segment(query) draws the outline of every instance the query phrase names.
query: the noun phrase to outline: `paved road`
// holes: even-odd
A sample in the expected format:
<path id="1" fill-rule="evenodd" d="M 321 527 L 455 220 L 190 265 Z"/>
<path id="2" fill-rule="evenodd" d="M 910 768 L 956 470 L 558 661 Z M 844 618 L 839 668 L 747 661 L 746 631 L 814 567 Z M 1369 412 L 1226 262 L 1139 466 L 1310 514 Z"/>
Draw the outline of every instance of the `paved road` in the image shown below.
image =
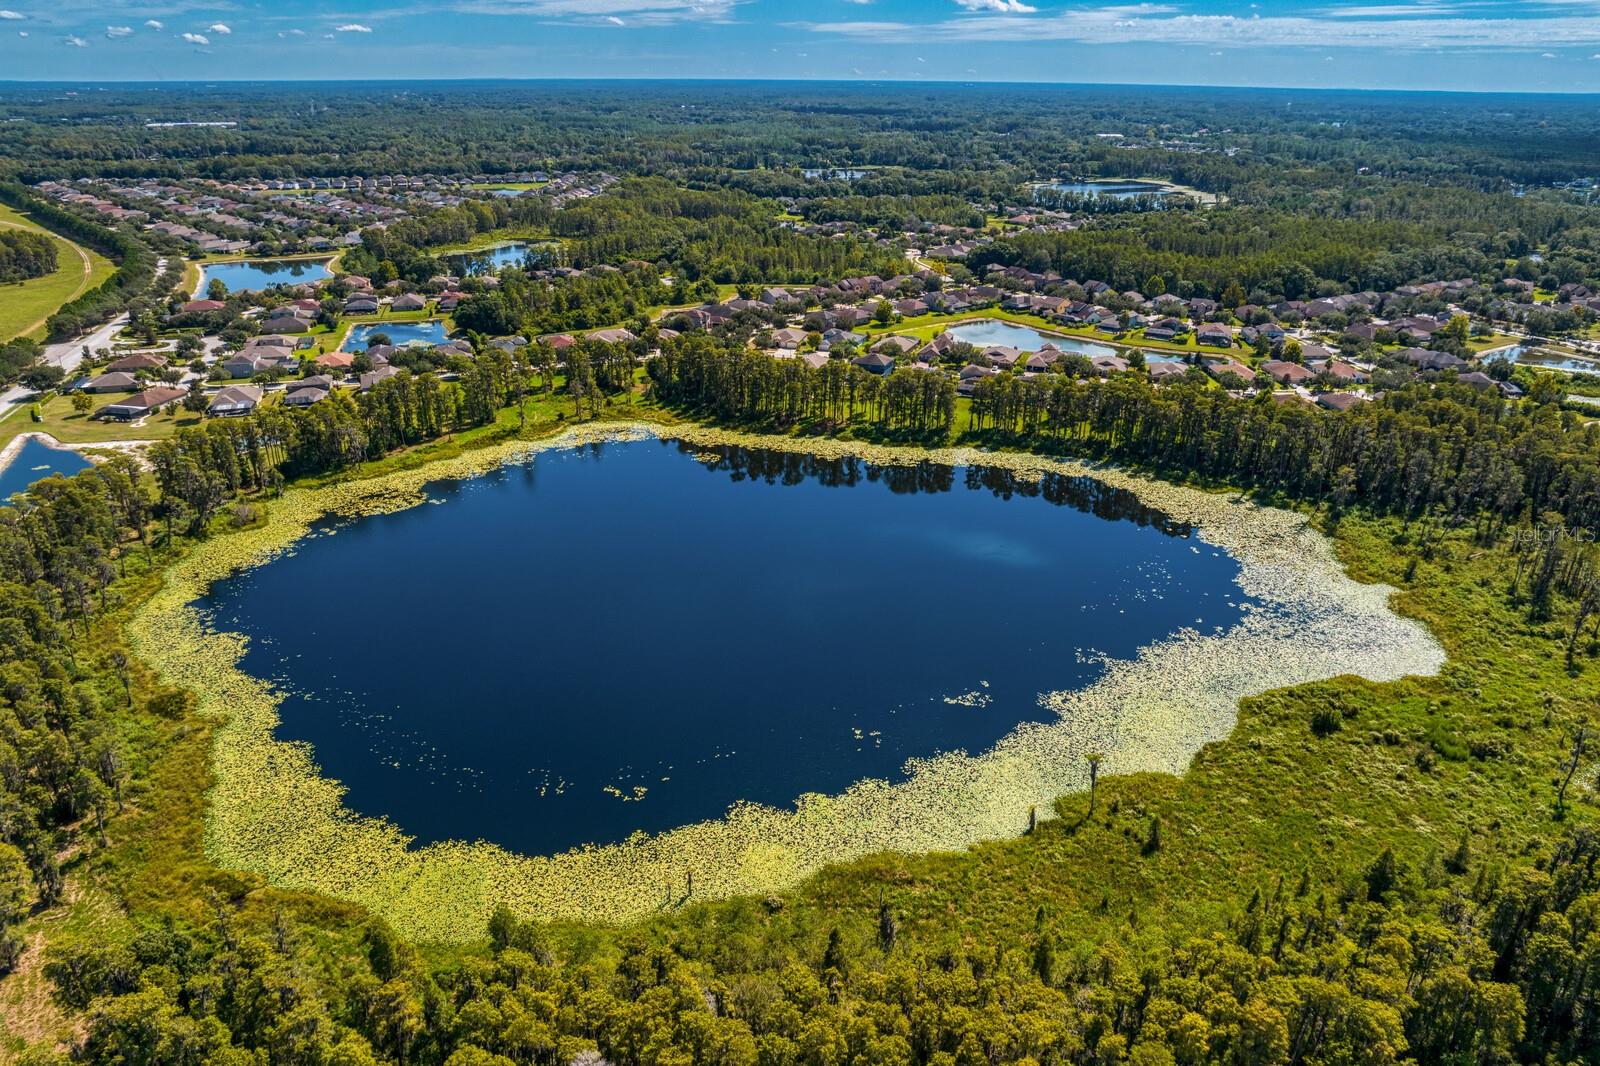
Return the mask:
<path id="1" fill-rule="evenodd" d="M 130 320 L 124 312 L 91 333 L 73 340 L 46 345 L 41 362 L 60 367 L 70 375 L 83 360 L 83 349 L 95 350 L 112 347 L 115 336 Z M 31 391 L 21 386 L 16 386 L 0 394 L 0 422 L 9 417 L 28 404 L 35 397 Z M 165 268 L 166 259 L 158 259 L 156 270 L 158 275 Z"/>

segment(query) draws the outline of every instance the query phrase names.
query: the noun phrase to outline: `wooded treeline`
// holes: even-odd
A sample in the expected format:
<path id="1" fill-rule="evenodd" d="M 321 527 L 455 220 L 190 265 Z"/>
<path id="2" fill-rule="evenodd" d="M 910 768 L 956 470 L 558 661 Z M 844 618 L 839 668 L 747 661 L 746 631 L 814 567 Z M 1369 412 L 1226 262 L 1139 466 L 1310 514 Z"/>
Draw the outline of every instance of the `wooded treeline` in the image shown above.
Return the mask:
<path id="1" fill-rule="evenodd" d="M 1344 413 L 1273 402 L 1268 394 L 1247 401 L 1207 386 L 1181 382 L 1155 387 L 1141 374 L 1116 374 L 1101 382 L 1052 373 L 1032 378 L 1004 374 L 978 379 L 970 405 L 970 429 L 995 443 L 1108 459 L 1343 507 L 1358 504 L 1383 512 L 1416 515 L 1436 509 L 1457 518 L 1491 517 L 1496 524 L 1557 512 L 1572 526 L 1600 528 L 1600 428 L 1550 404 L 1513 403 L 1464 385 L 1417 384 L 1398 389 Z M 775 359 L 703 338 L 687 337 L 664 346 L 662 357 L 647 364 L 651 381 L 660 399 L 724 421 L 790 426 L 807 421 L 842 424 L 857 418 L 882 429 L 947 430 L 955 421 L 953 391 L 945 375 L 910 369 L 897 370 L 886 379 L 837 361 L 813 370 L 797 359 Z"/>
<path id="2" fill-rule="evenodd" d="M 44 276 L 53 272 L 57 265 L 57 246 L 48 236 L 34 231 L 0 228 L 0 283 L 15 282 Z"/>

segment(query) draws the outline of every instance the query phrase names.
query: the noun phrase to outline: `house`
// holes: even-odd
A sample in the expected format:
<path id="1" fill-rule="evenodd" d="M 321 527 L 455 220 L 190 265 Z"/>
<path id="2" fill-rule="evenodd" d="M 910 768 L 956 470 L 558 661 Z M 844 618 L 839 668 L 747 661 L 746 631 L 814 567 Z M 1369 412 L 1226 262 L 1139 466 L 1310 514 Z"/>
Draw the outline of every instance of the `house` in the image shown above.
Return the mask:
<path id="1" fill-rule="evenodd" d="M 187 389 L 166 386 L 145 390 L 99 409 L 93 417 L 129 421 L 145 417 L 169 404 L 177 402 L 187 395 Z"/>
<path id="2" fill-rule="evenodd" d="M 1344 392 L 1338 393 L 1327 393 L 1320 395 L 1317 399 L 1318 404 L 1327 409 L 1342 412 L 1349 411 L 1362 401 L 1360 395 Z"/>
<path id="3" fill-rule="evenodd" d="M 1126 358 L 1114 355 L 1103 355 L 1093 357 L 1091 361 L 1097 373 L 1104 376 L 1114 373 L 1123 372 L 1129 369 L 1129 364 Z"/>
<path id="4" fill-rule="evenodd" d="M 1449 353 L 1414 347 L 1399 350 L 1396 355 L 1420 369 L 1427 370 L 1441 370 L 1454 369 L 1465 364 L 1465 361 Z"/>
<path id="5" fill-rule="evenodd" d="M 254 410 L 261 400 L 262 390 L 259 386 L 244 385 L 225 387 L 215 394 L 207 408 L 207 414 L 214 417 L 233 417 L 247 414 Z"/>
<path id="6" fill-rule="evenodd" d="M 787 290 L 781 287 L 770 287 L 762 290 L 759 301 L 768 305 L 775 305 L 781 303 L 790 302 L 793 298 Z"/>
<path id="7" fill-rule="evenodd" d="M 377 314 L 379 309 L 379 303 L 376 297 L 369 294 L 357 294 L 348 298 L 344 305 L 344 313 L 351 315 L 362 315 Z"/>
<path id="8" fill-rule="evenodd" d="M 918 343 L 915 338 L 902 335 L 896 335 L 883 338 L 880 342 L 873 346 L 873 351 L 895 356 L 907 354 L 916 348 Z"/>
<path id="9" fill-rule="evenodd" d="M 319 367 L 332 370 L 347 370 L 351 368 L 355 358 L 354 354 L 340 351 L 321 355 L 316 358 L 315 362 Z"/>
<path id="10" fill-rule="evenodd" d="M 128 391 L 138 388 L 138 379 L 130 372 L 114 372 L 100 375 L 87 381 L 79 387 L 79 391 L 87 393 L 103 393 Z"/>
<path id="11" fill-rule="evenodd" d="M 1269 360 L 1261 364 L 1261 370 L 1280 383 L 1286 385 L 1294 385 L 1303 384 L 1314 379 L 1317 374 L 1303 365 L 1282 360 Z"/>
<path id="12" fill-rule="evenodd" d="M 997 345 L 986 348 L 983 352 L 984 357 L 988 360 L 991 365 L 1001 369 L 1009 369 L 1015 366 L 1022 356 L 1021 350 L 1014 347 Z"/>
<path id="13" fill-rule="evenodd" d="M 447 291 L 440 294 L 436 304 L 437 309 L 442 312 L 454 311 L 465 297 L 463 293 L 456 291 Z"/>
<path id="14" fill-rule="evenodd" d="M 1170 361 L 1153 361 L 1147 364 L 1147 371 L 1152 382 L 1158 383 L 1181 379 L 1187 376 L 1189 368 L 1185 363 Z"/>
<path id="15" fill-rule="evenodd" d="M 302 334 L 308 332 L 309 324 L 306 320 L 296 316 L 279 315 L 265 320 L 262 324 L 262 328 L 270 333 L 279 335 L 292 334 Z"/>
<path id="16" fill-rule="evenodd" d="M 1233 374 L 1246 383 L 1254 382 L 1257 374 L 1247 366 L 1230 359 L 1207 363 L 1205 369 L 1213 378 L 1220 379 L 1229 374 Z"/>
<path id="17" fill-rule="evenodd" d="M 317 375 L 293 381 L 289 384 L 282 402 L 287 407 L 304 407 L 312 405 L 328 397 L 335 385 L 334 380 L 326 375 Z"/>
<path id="18" fill-rule="evenodd" d="M 1218 323 L 1204 323 L 1197 327 L 1195 332 L 1197 343 L 1212 346 L 1226 348 L 1232 346 L 1233 338 L 1231 329 L 1226 325 Z"/>
<path id="19" fill-rule="evenodd" d="M 393 300 L 391 306 L 394 312 L 412 312 L 425 310 L 428 301 L 418 293 L 408 293 L 397 297 Z"/>
<path id="20" fill-rule="evenodd" d="M 630 344 L 638 339 L 635 334 L 624 328 L 610 328 L 593 331 L 587 335 L 589 339 L 605 343 L 618 344 Z"/>
<path id="21" fill-rule="evenodd" d="M 811 369 L 815 370 L 819 369 L 829 361 L 829 357 L 826 352 L 818 351 L 799 354 L 797 358 Z"/>
<path id="22" fill-rule="evenodd" d="M 359 378 L 359 387 L 362 392 L 369 391 L 377 385 L 396 376 L 399 372 L 396 368 L 389 366 L 383 366 L 366 373 L 361 374 Z"/>
<path id="23" fill-rule="evenodd" d="M 1331 378 L 1342 383 L 1354 383 L 1365 382 L 1368 378 L 1367 374 L 1352 364 L 1341 360 L 1332 360 L 1321 370 Z"/>
<path id="24" fill-rule="evenodd" d="M 796 349 L 805 342 L 808 335 L 805 330 L 791 327 L 775 331 L 771 334 L 773 347 L 791 350 Z"/>
<path id="25" fill-rule="evenodd" d="M 107 370 L 111 372 L 123 372 L 134 373 L 140 371 L 151 371 L 161 369 L 167 365 L 167 359 L 163 356 L 150 353 L 135 353 L 117 360 L 108 365 Z"/>
<path id="26" fill-rule="evenodd" d="M 895 363 L 895 356 L 879 349 L 874 351 L 861 356 L 852 361 L 854 365 L 875 374 L 886 375 L 893 370 Z"/>
<path id="27" fill-rule="evenodd" d="M 225 302 L 207 299 L 199 299 L 184 303 L 180 308 L 180 313 L 188 314 L 193 313 L 204 313 L 222 310 L 226 306 Z"/>

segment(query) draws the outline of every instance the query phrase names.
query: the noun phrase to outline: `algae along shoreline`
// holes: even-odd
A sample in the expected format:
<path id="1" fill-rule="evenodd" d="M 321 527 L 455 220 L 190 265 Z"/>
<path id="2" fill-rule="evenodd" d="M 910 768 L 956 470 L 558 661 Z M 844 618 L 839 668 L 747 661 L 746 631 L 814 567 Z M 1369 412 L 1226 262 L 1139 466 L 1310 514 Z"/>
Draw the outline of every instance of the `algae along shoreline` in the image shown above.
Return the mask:
<path id="1" fill-rule="evenodd" d="M 200 544 L 169 569 L 162 589 L 133 617 L 128 633 L 135 650 L 170 683 L 194 689 L 202 712 L 217 720 L 205 838 L 208 855 L 221 866 L 258 873 L 277 886 L 311 890 L 369 907 L 409 938 L 437 942 L 475 941 L 498 903 L 539 919 L 620 922 L 641 918 L 684 896 L 690 873 L 697 900 L 784 890 L 824 865 L 885 851 L 947 851 L 1022 832 L 1033 806 L 1045 817 L 1055 797 L 1087 788 L 1087 753 L 1102 753 L 1101 773 L 1183 772 L 1200 748 L 1232 732 L 1240 700 L 1269 690 L 1349 674 L 1379 682 L 1438 671 L 1445 653 L 1422 625 L 1391 612 L 1388 586 L 1360 584 L 1343 573 L 1329 542 L 1300 515 L 1117 470 L 1028 455 L 967 449 L 900 448 L 636 423 L 588 425 L 539 442 L 511 442 L 404 471 L 290 492 L 270 505 L 262 525 Z M 1238 560 L 1240 591 L 1260 605 L 1221 635 L 1186 632 L 1145 646 L 1136 659 L 1111 661 L 1101 679 L 1083 688 L 1042 696 L 1056 719 L 1019 726 L 986 753 L 948 753 L 914 762 L 904 782 L 862 781 L 840 794 L 798 796 L 792 810 L 741 804 L 719 819 L 551 856 L 521 856 L 484 842 L 449 842 L 414 849 L 398 826 L 348 811 L 338 783 L 321 776 L 310 747 L 276 740 L 278 693 L 238 668 L 244 638 L 211 630 L 194 603 L 216 579 L 285 553 L 323 517 L 389 513 L 421 503 L 425 483 L 474 476 L 541 451 L 649 435 L 706 447 L 729 444 L 835 457 L 854 456 L 885 466 L 936 462 L 1088 476 L 1129 491 Z"/>

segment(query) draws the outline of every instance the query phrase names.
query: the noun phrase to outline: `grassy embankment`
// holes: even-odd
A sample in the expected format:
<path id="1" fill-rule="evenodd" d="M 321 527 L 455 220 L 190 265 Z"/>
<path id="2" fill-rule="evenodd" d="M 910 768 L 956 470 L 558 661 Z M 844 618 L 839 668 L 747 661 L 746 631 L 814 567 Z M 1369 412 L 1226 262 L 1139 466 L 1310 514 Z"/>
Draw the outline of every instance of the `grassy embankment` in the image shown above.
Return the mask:
<path id="1" fill-rule="evenodd" d="M 22 335 L 42 340 L 47 318 L 62 306 L 104 281 L 115 269 L 115 264 L 99 253 L 81 246 L 42 227 L 29 216 L 6 205 L 0 205 L 0 227 L 24 229 L 47 234 L 58 248 L 57 268 L 51 274 L 21 282 L 0 286 L 0 343 Z"/>

